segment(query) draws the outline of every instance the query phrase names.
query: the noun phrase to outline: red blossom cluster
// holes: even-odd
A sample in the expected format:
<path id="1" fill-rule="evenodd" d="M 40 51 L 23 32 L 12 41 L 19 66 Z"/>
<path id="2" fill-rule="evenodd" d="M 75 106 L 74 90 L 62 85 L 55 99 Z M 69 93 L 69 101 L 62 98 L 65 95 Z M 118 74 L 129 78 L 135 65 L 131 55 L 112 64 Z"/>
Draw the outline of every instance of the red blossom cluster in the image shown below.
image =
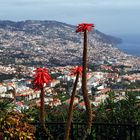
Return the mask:
<path id="1" fill-rule="evenodd" d="M 77 28 L 76 31 L 76 32 L 80 32 L 89 31 L 93 28 L 91 27 L 94 27 L 94 24 L 82 23 L 81 24 L 77 24 L 79 25 L 75 28 Z"/>
<path id="2" fill-rule="evenodd" d="M 71 69 L 71 75 L 76 75 L 78 72 L 81 76 L 83 70 L 82 66 L 76 66 L 76 67 Z"/>
<path id="3" fill-rule="evenodd" d="M 44 87 L 44 84 L 48 84 L 51 80 L 51 78 L 49 74 L 48 73 L 47 69 L 45 68 L 36 68 L 38 69 L 34 70 L 35 73 L 33 81 L 33 86 L 35 90 L 39 90 Z"/>

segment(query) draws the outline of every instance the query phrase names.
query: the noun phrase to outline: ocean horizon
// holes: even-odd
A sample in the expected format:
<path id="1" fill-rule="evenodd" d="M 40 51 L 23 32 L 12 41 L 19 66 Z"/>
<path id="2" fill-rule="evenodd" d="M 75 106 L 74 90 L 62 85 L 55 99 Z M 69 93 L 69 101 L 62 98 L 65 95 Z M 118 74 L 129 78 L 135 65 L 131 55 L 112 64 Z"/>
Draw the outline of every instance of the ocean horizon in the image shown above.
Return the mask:
<path id="1" fill-rule="evenodd" d="M 120 49 L 122 51 L 126 53 L 131 55 L 140 57 L 140 42 L 139 35 L 126 35 L 128 36 L 123 36 L 121 37 L 123 41 L 122 43 L 117 45 L 116 47 Z"/>
<path id="2" fill-rule="evenodd" d="M 124 43 L 120 44 L 117 44 L 119 45 L 115 46 L 125 53 L 135 56 L 136 56 L 140 57 L 140 44 L 128 43 Z"/>

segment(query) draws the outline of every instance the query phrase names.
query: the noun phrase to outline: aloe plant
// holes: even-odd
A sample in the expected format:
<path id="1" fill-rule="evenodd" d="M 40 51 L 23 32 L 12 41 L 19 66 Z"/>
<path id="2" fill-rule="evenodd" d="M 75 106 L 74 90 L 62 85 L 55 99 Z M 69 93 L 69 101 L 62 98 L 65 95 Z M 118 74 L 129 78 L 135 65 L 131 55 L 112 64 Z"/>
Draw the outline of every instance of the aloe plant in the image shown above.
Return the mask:
<path id="1" fill-rule="evenodd" d="M 79 77 L 80 74 L 81 76 L 82 68 L 83 67 L 77 67 L 73 69 L 72 70 L 72 75 L 76 75 L 76 77 L 72 92 L 71 97 L 69 108 L 67 119 L 66 128 L 65 129 L 64 140 L 69 140 L 69 136 L 71 125 L 73 113 L 73 108 L 74 100 L 76 93 L 77 86 Z"/>
<path id="2" fill-rule="evenodd" d="M 83 24 L 79 24 L 77 27 L 76 33 L 77 32 L 82 32 L 84 36 L 83 49 L 83 65 L 82 80 L 82 91 L 85 104 L 86 108 L 87 122 L 87 128 L 86 133 L 90 133 L 91 132 L 92 120 L 92 110 L 90 102 L 88 95 L 87 86 L 87 48 L 88 50 L 87 41 L 87 33 L 91 30 L 94 25 L 93 24 L 81 23 Z"/>
<path id="3" fill-rule="evenodd" d="M 49 74 L 48 73 L 47 69 L 45 68 L 38 68 L 34 71 L 35 73 L 33 83 L 33 87 L 35 90 L 39 90 L 41 91 L 40 96 L 41 100 L 40 109 L 40 121 L 42 128 L 49 137 L 52 138 L 52 137 L 47 129 L 45 125 L 45 119 L 44 104 L 44 96 L 45 98 L 44 90 L 45 84 L 47 85 L 51 80 L 51 78 Z"/>

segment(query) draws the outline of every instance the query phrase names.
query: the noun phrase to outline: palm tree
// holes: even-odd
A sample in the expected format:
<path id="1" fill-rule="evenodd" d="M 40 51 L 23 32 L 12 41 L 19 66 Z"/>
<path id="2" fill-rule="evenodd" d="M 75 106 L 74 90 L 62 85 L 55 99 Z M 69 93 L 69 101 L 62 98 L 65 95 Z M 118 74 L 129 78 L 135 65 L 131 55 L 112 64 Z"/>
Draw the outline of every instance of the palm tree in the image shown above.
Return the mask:
<path id="1" fill-rule="evenodd" d="M 49 76 L 47 69 L 46 71 L 46 68 L 38 68 L 34 71 L 35 73 L 33 81 L 33 87 L 35 90 L 39 90 L 41 91 L 40 96 L 41 100 L 40 111 L 40 122 L 43 129 L 51 138 L 52 136 L 48 132 L 45 126 L 45 119 L 44 104 L 44 98 L 45 94 L 44 93 L 44 89 L 45 85 L 47 85 L 51 80 L 50 74 Z"/>
<path id="2" fill-rule="evenodd" d="M 87 128 L 86 133 L 90 133 L 92 124 L 92 111 L 90 101 L 88 96 L 87 85 L 87 33 L 91 30 L 94 25 L 93 24 L 81 23 L 83 24 L 79 24 L 77 27 L 76 32 L 83 32 L 84 36 L 83 49 L 83 65 L 82 80 L 82 91 L 85 104 L 86 108 L 87 120 Z"/>
<path id="3" fill-rule="evenodd" d="M 75 75 L 76 75 L 76 77 L 74 85 L 71 96 L 70 104 L 69 108 L 67 121 L 65 130 L 64 139 L 65 140 L 69 140 L 69 136 L 71 125 L 73 113 L 73 108 L 74 100 L 76 92 L 77 85 L 78 83 L 79 75 L 80 75 L 82 71 L 82 67 L 74 67 L 76 68 L 72 69 L 72 73 L 70 74 Z"/>

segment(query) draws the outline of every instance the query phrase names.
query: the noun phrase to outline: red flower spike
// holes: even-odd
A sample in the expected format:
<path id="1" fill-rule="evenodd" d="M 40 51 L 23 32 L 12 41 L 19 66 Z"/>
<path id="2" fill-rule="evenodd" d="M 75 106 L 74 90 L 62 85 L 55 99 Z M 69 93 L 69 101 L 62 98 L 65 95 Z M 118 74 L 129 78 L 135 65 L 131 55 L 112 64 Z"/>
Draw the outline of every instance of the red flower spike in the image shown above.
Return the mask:
<path id="1" fill-rule="evenodd" d="M 82 23 L 80 24 L 76 27 L 76 29 L 77 27 L 76 32 L 80 32 L 89 31 L 92 29 L 93 26 L 94 28 L 94 24 Z"/>
<path id="2" fill-rule="evenodd" d="M 44 88 L 44 84 L 48 84 L 51 80 L 51 78 L 49 74 L 48 73 L 47 69 L 45 68 L 36 68 L 38 69 L 34 70 L 35 74 L 34 73 L 33 86 L 35 90 L 40 90 L 43 86 Z"/>
<path id="3" fill-rule="evenodd" d="M 82 66 L 76 66 L 75 68 L 71 69 L 71 75 L 76 75 L 78 72 L 81 76 L 83 70 Z"/>

